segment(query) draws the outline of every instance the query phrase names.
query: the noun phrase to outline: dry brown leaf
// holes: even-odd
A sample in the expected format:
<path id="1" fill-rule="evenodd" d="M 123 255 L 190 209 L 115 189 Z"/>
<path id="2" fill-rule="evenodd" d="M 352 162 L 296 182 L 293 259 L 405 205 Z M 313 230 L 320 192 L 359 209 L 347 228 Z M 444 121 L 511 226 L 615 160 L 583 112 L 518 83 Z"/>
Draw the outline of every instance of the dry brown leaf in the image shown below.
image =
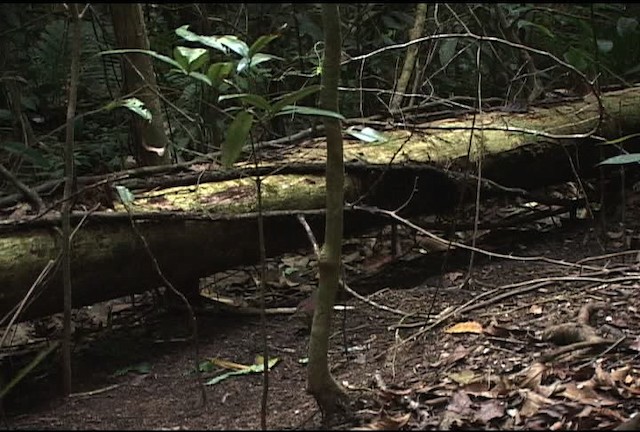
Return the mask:
<path id="1" fill-rule="evenodd" d="M 473 412 L 471 408 L 472 402 L 468 395 L 463 391 L 458 391 L 453 394 L 449 403 L 447 406 L 446 410 L 463 416 L 469 415 Z"/>
<path id="2" fill-rule="evenodd" d="M 409 420 L 412 414 L 408 413 L 403 415 L 393 416 L 383 415 L 383 416 L 375 420 L 364 426 L 352 429 L 353 430 L 398 430 L 405 426 Z"/>
<path id="3" fill-rule="evenodd" d="M 469 349 L 459 344 L 450 355 L 444 357 L 439 361 L 444 365 L 451 365 L 467 356 L 469 353 Z"/>
<path id="4" fill-rule="evenodd" d="M 541 306 L 537 305 L 532 305 L 529 310 L 529 313 L 535 315 L 540 315 L 543 313 L 543 309 Z"/>
<path id="5" fill-rule="evenodd" d="M 458 323 L 446 329 L 444 333 L 454 334 L 467 333 L 480 334 L 483 332 L 483 328 L 481 324 L 477 322 L 473 321 L 464 322 Z"/>
<path id="6" fill-rule="evenodd" d="M 584 383 L 579 387 L 574 383 L 569 383 L 565 385 L 565 390 L 561 395 L 571 400 L 599 407 L 603 406 L 615 405 L 619 402 L 611 399 L 604 395 L 597 393 L 588 383 Z"/>
<path id="7" fill-rule="evenodd" d="M 539 362 L 535 362 L 523 371 L 524 376 L 520 385 L 523 388 L 528 388 L 535 391 L 539 388 L 540 384 L 541 384 L 543 375 L 547 368 L 544 364 Z"/>
<path id="8" fill-rule="evenodd" d="M 539 411 L 541 407 L 548 405 L 552 405 L 556 403 L 556 402 L 548 398 L 534 392 L 530 390 L 523 389 L 518 391 L 524 398 L 524 402 L 520 410 L 520 416 L 524 418 L 533 416 Z"/>
<path id="9" fill-rule="evenodd" d="M 617 382 L 624 382 L 628 384 L 627 379 L 630 378 L 629 372 L 631 369 L 631 367 L 627 365 L 618 369 L 614 370 L 610 373 L 612 379 Z"/>
<path id="10" fill-rule="evenodd" d="M 503 417 L 505 413 L 504 403 L 500 401 L 493 399 L 495 400 L 489 400 L 481 403 L 480 408 L 475 417 L 477 421 L 479 421 L 486 424 L 487 423 L 494 419 Z"/>

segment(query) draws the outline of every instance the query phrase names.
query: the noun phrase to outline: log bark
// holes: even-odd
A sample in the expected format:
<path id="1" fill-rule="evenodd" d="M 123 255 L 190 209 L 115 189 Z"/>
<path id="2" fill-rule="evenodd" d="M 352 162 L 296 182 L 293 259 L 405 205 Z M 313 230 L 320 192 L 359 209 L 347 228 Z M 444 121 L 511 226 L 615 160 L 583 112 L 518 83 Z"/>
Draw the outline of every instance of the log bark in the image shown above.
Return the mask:
<path id="1" fill-rule="evenodd" d="M 169 280 L 182 287 L 193 286 L 194 280 L 234 266 L 257 263 L 255 207 L 255 183 L 250 177 L 253 167 L 240 164 L 238 170 L 197 172 L 147 179 L 120 177 L 119 183 L 141 189 L 148 185 L 180 185 L 143 193 L 137 191 L 133 207 L 136 219 Z M 475 189 L 475 179 L 460 172 L 468 144 L 470 117 L 465 117 L 415 125 L 411 131 L 395 130 L 384 131 L 390 141 L 380 144 L 366 144 L 345 138 L 345 201 L 394 209 L 409 201 L 402 214 L 406 216 L 448 211 L 457 205 L 459 192 L 465 188 Z M 558 140 L 517 132 L 494 129 L 516 127 L 555 133 L 586 133 L 596 124 L 598 109 L 592 97 L 579 102 L 553 107 L 532 108 L 528 113 L 491 112 L 478 116 L 476 123 L 485 128 L 476 132 L 484 147 L 483 175 L 487 180 L 483 185 L 482 197 L 506 194 L 526 196 L 531 189 L 573 179 L 572 165 L 580 176 L 596 174 L 595 166 L 601 156 L 597 140 L 581 138 Z M 128 215 L 116 204 L 114 211 L 92 213 L 73 238 L 73 304 L 78 306 L 146 290 L 160 285 L 149 260 L 131 229 Z M 271 165 L 262 167 L 264 197 L 266 246 L 268 257 L 310 245 L 295 215 L 304 212 L 318 237 L 324 228 L 324 152 L 322 139 L 300 146 Z M 61 246 L 59 217 L 49 214 L 34 219 L 0 220 L 0 318 L 20 302 L 49 260 L 57 257 Z M 615 138 L 640 132 L 640 89 L 635 88 L 605 94 L 602 99 L 608 115 L 597 131 L 602 137 Z M 23 319 L 59 311 L 62 284 L 58 275 L 49 279 L 42 293 L 26 310 Z M 351 210 L 347 204 L 345 215 L 345 236 L 385 223 L 381 218 Z M 617 143 L 630 151 L 640 151 L 635 139 Z M 77 212 L 72 216 L 72 224 L 77 224 L 84 215 Z M 613 154 L 612 146 L 604 146 L 609 155 Z"/>

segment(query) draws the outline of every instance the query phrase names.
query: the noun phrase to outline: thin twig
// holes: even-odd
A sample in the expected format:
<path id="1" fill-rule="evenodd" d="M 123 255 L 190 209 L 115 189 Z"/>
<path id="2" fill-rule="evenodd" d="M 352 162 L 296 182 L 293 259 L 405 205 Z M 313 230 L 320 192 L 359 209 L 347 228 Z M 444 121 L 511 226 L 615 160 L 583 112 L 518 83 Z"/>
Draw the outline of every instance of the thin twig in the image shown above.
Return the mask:
<path id="1" fill-rule="evenodd" d="M 353 209 L 365 211 L 375 214 L 382 214 L 396 220 L 409 227 L 444 245 L 451 243 L 451 245 L 459 248 L 479 253 L 489 257 L 521 261 L 527 261 L 531 262 L 536 261 L 545 262 L 561 266 L 597 271 L 602 268 L 582 265 L 567 261 L 561 260 L 557 260 L 541 256 L 536 256 L 530 257 L 514 255 L 508 255 L 489 251 L 454 241 L 449 242 L 402 217 L 398 216 L 395 212 L 378 208 L 367 206 L 353 206 Z"/>

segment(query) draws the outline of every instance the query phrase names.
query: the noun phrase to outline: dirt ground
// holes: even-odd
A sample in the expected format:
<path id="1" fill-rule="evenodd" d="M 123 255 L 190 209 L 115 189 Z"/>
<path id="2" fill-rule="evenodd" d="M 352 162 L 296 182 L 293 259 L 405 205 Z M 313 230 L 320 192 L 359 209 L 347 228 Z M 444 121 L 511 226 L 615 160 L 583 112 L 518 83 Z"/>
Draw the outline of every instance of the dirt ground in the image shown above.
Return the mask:
<path id="1" fill-rule="evenodd" d="M 476 261 L 469 283 L 465 284 L 466 265 L 427 277 L 403 290 L 388 282 L 366 297 L 373 305 L 348 296 L 346 303 L 354 309 L 336 313 L 330 355 L 333 373 L 354 400 L 354 419 L 334 428 L 399 429 L 611 429 L 640 410 L 640 340 L 639 251 L 631 251 L 636 222 L 628 223 L 626 232 L 608 231 L 597 234 L 590 222 L 550 229 L 539 224 L 530 228 L 535 234 L 522 241 L 515 236 L 508 249 L 511 255 L 546 258 L 563 262 L 494 258 Z M 110 303 L 111 320 L 83 327 L 79 313 L 75 331 L 74 370 L 74 394 L 66 399 L 59 397 L 60 382 L 55 355 L 46 359 L 4 399 L 5 427 L 14 429 L 259 429 L 262 374 L 236 375 L 206 387 L 206 401 L 203 406 L 194 365 L 194 350 L 185 313 L 169 313 L 154 307 L 151 294 L 137 296 L 133 306 L 128 298 Z M 269 373 L 268 427 L 272 429 L 311 429 L 320 427 L 320 416 L 313 399 L 305 393 L 308 334 L 300 321 L 287 315 L 268 316 L 266 328 L 271 356 L 279 360 Z M 262 352 L 260 317 L 221 312 L 198 314 L 200 362 L 204 364 L 201 379 L 204 383 L 226 371 L 205 360 L 219 359 L 250 366 Z M 400 229 L 402 258 L 392 260 L 387 237 L 357 239 L 344 246 L 348 280 L 389 270 L 403 287 L 402 274 L 421 275 L 413 258 L 425 253 L 412 230 Z M 315 262 L 310 255 L 292 254 L 271 261 L 270 307 L 295 305 L 315 285 Z M 229 271 L 203 281 L 204 287 L 237 299 L 253 283 L 254 268 Z M 42 333 L 55 332 L 51 319 L 39 325 L 40 340 L 31 335 L 31 344 L 42 343 Z M 565 264 L 609 253 L 614 254 L 575 266 Z M 637 208 L 628 209 L 627 220 L 639 221 Z M 582 341 L 583 346 L 574 346 L 565 353 L 556 351 L 565 345 Z M 20 364 L 16 354 L 3 360 Z"/>

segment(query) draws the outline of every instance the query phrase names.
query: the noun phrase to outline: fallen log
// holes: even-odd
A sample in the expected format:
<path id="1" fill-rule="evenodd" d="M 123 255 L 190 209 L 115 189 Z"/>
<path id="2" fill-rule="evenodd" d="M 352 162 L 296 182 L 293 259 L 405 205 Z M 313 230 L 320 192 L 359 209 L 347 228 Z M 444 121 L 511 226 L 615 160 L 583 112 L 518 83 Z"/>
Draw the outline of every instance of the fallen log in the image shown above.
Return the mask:
<path id="1" fill-rule="evenodd" d="M 477 115 L 470 161 L 466 157 L 469 146 L 471 114 L 452 119 L 407 126 L 405 130 L 385 131 L 388 139 L 385 143 L 365 144 L 352 140 L 345 141 L 346 179 L 346 201 L 391 209 L 401 208 L 405 216 L 447 211 L 458 205 L 461 195 L 471 198 L 477 181 L 482 181 L 482 196 L 509 195 L 553 203 L 552 197 L 532 196 L 528 189 L 574 179 L 575 175 L 592 175 L 601 155 L 601 147 L 594 144 L 639 131 L 640 89 L 634 88 L 604 95 L 602 101 L 606 116 L 601 119 L 599 106 L 593 98 L 556 107 L 532 108 L 526 113 L 491 112 Z M 233 266 L 256 263 L 258 257 L 255 182 L 252 176 L 259 174 L 263 177 L 266 245 L 268 255 L 272 256 L 309 245 L 303 230 L 295 217 L 298 213 L 307 214 L 310 224 L 320 238 L 323 222 L 324 192 L 324 149 L 321 140 L 314 140 L 277 156 L 276 161 L 263 154 L 263 165 L 257 169 L 241 162 L 236 169 L 209 171 L 204 166 L 179 175 L 142 178 L 117 173 L 96 182 L 126 186 L 137 193 L 131 211 L 166 277 L 182 290 L 193 289 L 199 278 Z M 160 284 L 147 255 L 130 225 L 129 215 L 117 202 L 112 212 L 74 213 L 74 222 L 88 217 L 73 238 L 73 305 L 78 306 L 151 289 Z M 40 272 L 59 252 L 58 216 L 48 214 L 0 222 L 0 315 L 8 313 L 20 302 Z M 45 315 L 62 309 L 60 275 L 54 275 L 44 284 L 22 315 L 22 319 Z M 378 217 L 351 210 L 347 207 L 345 218 L 345 235 L 352 235 L 387 222 Z M 483 161 L 483 179 L 466 173 L 481 157 Z M 597 126 L 598 139 L 587 134 Z M 627 148 L 634 150 L 636 144 L 629 140 Z"/>

